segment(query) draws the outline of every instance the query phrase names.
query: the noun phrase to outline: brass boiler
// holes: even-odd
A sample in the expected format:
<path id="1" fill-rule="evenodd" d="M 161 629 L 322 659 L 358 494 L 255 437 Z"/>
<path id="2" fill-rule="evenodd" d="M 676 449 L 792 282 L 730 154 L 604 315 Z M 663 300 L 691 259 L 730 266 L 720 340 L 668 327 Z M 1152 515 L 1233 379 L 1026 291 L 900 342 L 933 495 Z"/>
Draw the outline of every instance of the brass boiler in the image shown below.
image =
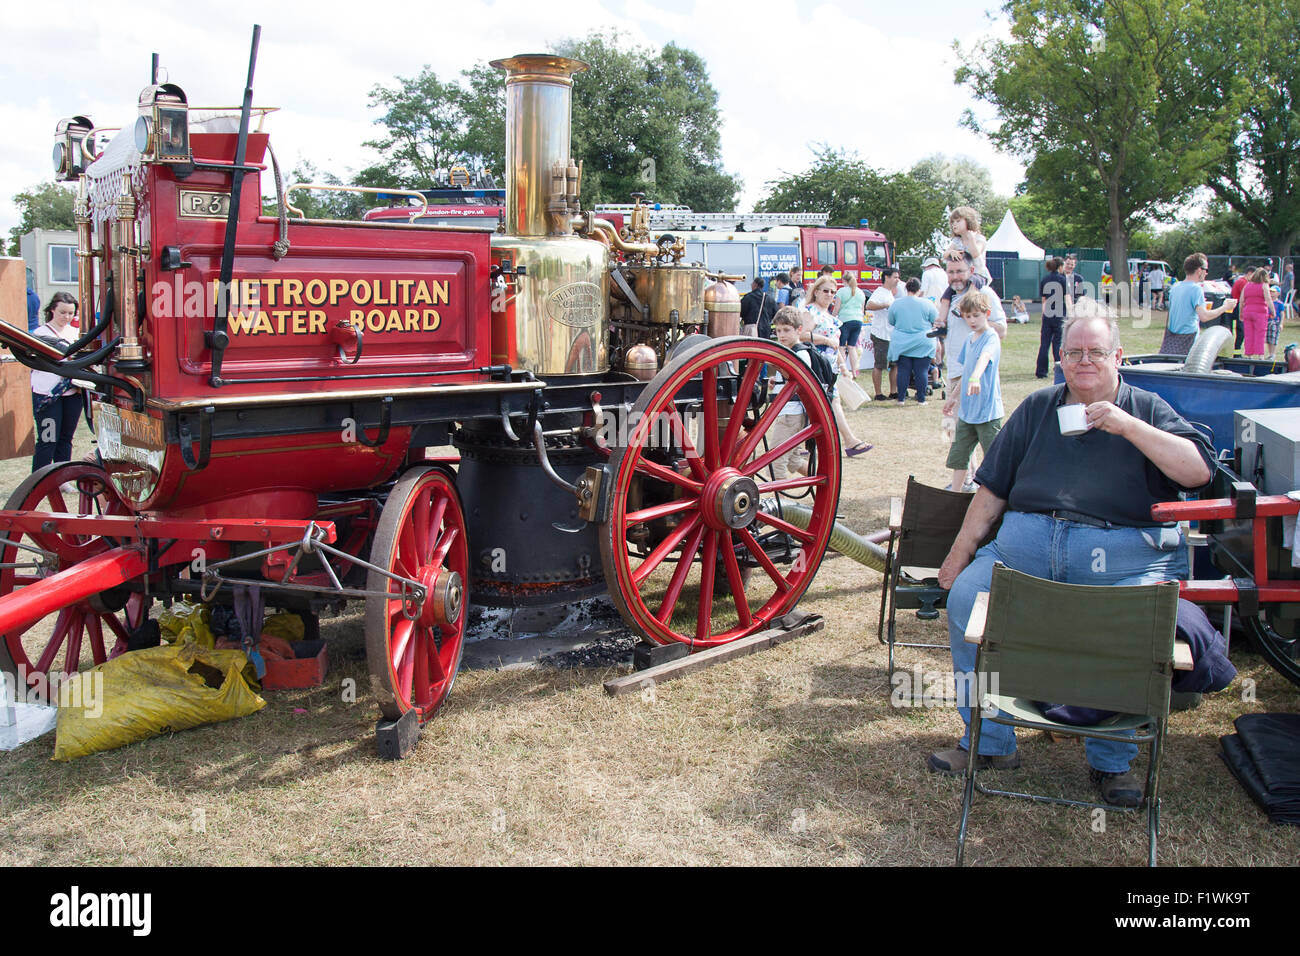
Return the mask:
<path id="1" fill-rule="evenodd" d="M 506 71 L 506 198 L 505 233 L 492 236 L 493 261 L 512 268 L 509 306 L 517 365 L 540 376 L 597 373 L 608 370 L 608 339 L 609 249 L 604 243 L 573 235 L 574 219 L 581 212 L 578 197 L 580 170 L 570 157 L 572 75 L 588 68 L 580 61 L 552 55 L 522 55 L 492 62 L 493 67 Z"/>
<path id="2" fill-rule="evenodd" d="M 712 337 L 732 336 L 740 334 L 740 317 L 741 305 L 740 296 L 732 282 L 744 277 L 719 274 L 713 277 L 717 280 L 703 292 L 704 308 L 708 313 L 708 323 L 707 334 Z"/>
<path id="3" fill-rule="evenodd" d="M 649 309 L 649 323 L 665 325 L 673 324 L 672 311 L 677 310 L 676 325 L 704 325 L 704 302 L 706 279 L 704 268 L 690 265 L 663 265 L 637 269 L 633 286 L 637 299 Z"/>

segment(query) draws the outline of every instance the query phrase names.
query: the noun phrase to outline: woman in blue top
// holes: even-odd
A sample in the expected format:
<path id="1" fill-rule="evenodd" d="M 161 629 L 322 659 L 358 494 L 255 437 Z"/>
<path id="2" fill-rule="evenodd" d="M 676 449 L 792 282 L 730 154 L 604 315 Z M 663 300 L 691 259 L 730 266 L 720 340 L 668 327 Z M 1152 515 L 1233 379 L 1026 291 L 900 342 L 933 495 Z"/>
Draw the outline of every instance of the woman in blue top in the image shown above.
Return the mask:
<path id="1" fill-rule="evenodd" d="M 858 288 L 856 275 L 852 272 L 844 272 L 845 285 L 836 294 L 839 305 L 836 317 L 840 324 L 839 350 L 841 367 L 849 377 L 856 378 L 860 357 L 859 338 L 863 322 L 866 298 L 862 291 Z"/>
<path id="2" fill-rule="evenodd" d="M 928 386 L 927 375 L 935 350 L 935 341 L 927 334 L 932 330 L 938 315 L 937 307 L 927 299 L 919 298 L 920 282 L 916 277 L 908 279 L 905 287 L 907 295 L 895 299 L 888 312 L 888 322 L 892 328 L 888 356 L 890 362 L 898 362 L 898 404 L 904 405 L 910 380 L 915 387 L 918 403 L 922 405 L 926 404 Z"/>

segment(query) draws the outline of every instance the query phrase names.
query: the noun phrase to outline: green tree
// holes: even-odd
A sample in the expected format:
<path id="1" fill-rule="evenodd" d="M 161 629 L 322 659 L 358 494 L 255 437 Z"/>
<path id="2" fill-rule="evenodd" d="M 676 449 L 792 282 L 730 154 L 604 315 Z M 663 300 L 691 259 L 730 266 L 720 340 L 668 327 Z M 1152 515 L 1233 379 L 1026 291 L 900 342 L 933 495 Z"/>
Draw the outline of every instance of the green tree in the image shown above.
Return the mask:
<path id="1" fill-rule="evenodd" d="M 504 163 L 504 75 L 486 64 L 480 64 L 462 72 L 460 82 L 442 82 L 428 65 L 415 77 L 397 77 L 394 88 L 378 84 L 370 91 L 370 106 L 384 111 L 375 122 L 384 128 L 384 135 L 363 144 L 381 152 L 383 160 L 358 172 L 354 183 L 371 187 L 425 188 L 445 177 L 453 166 L 463 165 L 476 175 L 484 170 L 500 180 Z"/>
<path id="2" fill-rule="evenodd" d="M 728 211 L 734 208 L 740 181 L 721 168 L 718 99 L 702 57 L 670 42 L 657 54 L 646 48 L 621 49 L 616 35 L 592 33 L 583 38 L 566 40 L 554 46 L 555 53 L 587 62 L 589 69 L 573 77 L 573 126 L 574 156 L 583 163 L 582 199 L 585 205 L 628 201 L 632 192 L 643 192 L 657 201 L 688 205 L 699 211 Z"/>
<path id="3" fill-rule="evenodd" d="M 1214 169 L 1209 185 L 1214 193 L 1258 233 L 1272 256 L 1287 256 L 1300 233 L 1300 36 L 1294 26 L 1300 18 L 1300 0 L 1281 0 L 1280 9 L 1262 5 L 1254 11 L 1258 30 L 1263 37 L 1259 56 L 1242 62 L 1242 67 L 1251 75 L 1253 95 L 1241 116 L 1237 134 L 1232 140 L 1221 163 Z"/>
<path id="4" fill-rule="evenodd" d="M 986 125 L 967 113 L 965 123 L 988 136 L 999 148 L 1031 160 L 1029 178 L 1043 198 L 1060 205 L 1062 212 L 1102 231 L 1115 276 L 1124 276 L 1131 234 L 1147 216 L 1164 214 L 1200 184 L 1224 153 L 1247 86 L 1235 67 L 1241 57 L 1251 55 L 1257 40 L 1242 28 L 1240 0 L 1216 0 L 1213 12 L 1203 0 L 1010 0 L 1002 8 L 1011 21 L 1009 39 L 987 39 L 964 52 L 955 78 L 997 109 L 998 121 Z"/>
<path id="5" fill-rule="evenodd" d="M 768 183 L 768 194 L 756 207 L 757 211 L 780 212 L 828 212 L 830 225 L 856 226 L 861 219 L 867 219 L 871 227 L 885 233 L 894 243 L 900 254 L 913 254 L 926 247 L 943 221 L 946 201 L 933 186 L 903 173 L 886 174 L 869 167 L 856 155 L 823 145 L 816 150 L 814 166 L 802 173 L 789 175 Z"/>
<path id="6" fill-rule="evenodd" d="M 34 186 L 13 196 L 13 201 L 20 211 L 19 224 L 10 229 L 7 255 L 20 256 L 20 238 L 34 229 L 70 230 L 75 227 L 73 215 L 74 192 L 69 188 L 52 182 Z"/>
<path id="7" fill-rule="evenodd" d="M 306 219 L 359 220 L 368 208 L 380 204 L 376 197 L 349 191 L 307 190 L 296 190 L 288 196 L 288 202 L 301 211 Z M 341 186 L 346 184 L 340 177 L 328 171 L 320 170 L 307 160 L 300 160 L 284 180 L 286 190 L 292 183 L 309 183 L 321 185 Z M 263 197 L 264 212 L 268 215 L 278 215 L 278 207 L 276 197 Z"/>
<path id="8" fill-rule="evenodd" d="M 1010 199 L 1010 207 L 1024 235 L 1044 248 L 1061 246 L 1074 247 L 1101 247 L 1105 241 L 1105 229 L 1065 212 L 1057 202 L 1043 193 L 1027 185 L 1020 193 Z"/>
<path id="9" fill-rule="evenodd" d="M 933 154 L 916 163 L 908 173 L 913 179 L 931 186 L 941 195 L 949 212 L 959 206 L 968 205 L 980 214 L 982 230 L 987 236 L 996 230 L 1009 206 L 1009 197 L 997 194 L 994 188 L 990 171 L 981 163 L 968 157 L 951 157 L 941 154 Z"/>

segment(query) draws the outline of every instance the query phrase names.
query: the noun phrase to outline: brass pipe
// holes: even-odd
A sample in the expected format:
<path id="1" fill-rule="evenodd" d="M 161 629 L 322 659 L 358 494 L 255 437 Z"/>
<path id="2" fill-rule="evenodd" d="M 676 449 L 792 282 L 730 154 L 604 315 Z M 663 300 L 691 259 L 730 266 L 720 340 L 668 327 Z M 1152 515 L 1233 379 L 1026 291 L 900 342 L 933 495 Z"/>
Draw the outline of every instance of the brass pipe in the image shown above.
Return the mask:
<path id="1" fill-rule="evenodd" d="M 122 338 L 117 357 L 118 364 L 143 362 L 144 356 L 138 336 L 138 280 L 136 265 L 139 250 L 136 246 L 136 202 L 131 192 L 130 177 L 123 177 L 122 195 L 118 198 L 112 248 L 115 277 L 115 314 L 120 324 Z"/>
<path id="2" fill-rule="evenodd" d="M 94 325 L 95 309 L 93 299 L 93 280 L 92 219 L 90 215 L 87 184 L 85 174 L 79 177 L 78 194 L 74 204 L 74 221 L 77 234 L 78 286 L 78 309 L 82 322 L 89 322 L 88 328 Z"/>
<path id="3" fill-rule="evenodd" d="M 588 232 L 603 232 L 608 236 L 610 244 L 625 254 L 642 255 L 653 257 L 660 254 L 659 246 L 654 243 L 642 243 L 628 242 L 618 235 L 617 230 L 611 222 L 600 218 L 592 217 L 589 224 L 584 222 Z"/>
<path id="4" fill-rule="evenodd" d="M 567 170 L 570 160 L 572 75 L 588 68 L 580 61 L 547 54 L 529 54 L 491 62 L 491 66 L 506 71 L 506 213 L 505 230 L 507 234 L 523 237 L 545 237 L 561 224 L 558 217 L 551 217 L 555 166 L 562 165 Z M 568 193 L 567 186 L 559 196 L 563 200 Z"/>

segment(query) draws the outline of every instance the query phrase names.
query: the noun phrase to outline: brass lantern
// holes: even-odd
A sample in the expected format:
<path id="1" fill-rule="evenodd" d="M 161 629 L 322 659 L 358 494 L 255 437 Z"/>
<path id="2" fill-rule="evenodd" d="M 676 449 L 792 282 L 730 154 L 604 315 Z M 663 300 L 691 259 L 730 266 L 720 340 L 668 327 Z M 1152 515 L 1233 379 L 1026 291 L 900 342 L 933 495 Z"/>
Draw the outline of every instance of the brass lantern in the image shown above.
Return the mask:
<path id="1" fill-rule="evenodd" d="M 153 162 L 179 164 L 192 162 L 188 133 L 188 110 L 186 96 L 178 85 L 166 83 L 146 87 L 139 96 L 139 115 L 135 127 L 135 146 L 144 158 Z"/>
<path id="2" fill-rule="evenodd" d="M 83 151 L 83 145 L 93 130 L 93 124 L 86 116 L 75 116 L 58 121 L 56 128 L 56 134 L 53 158 L 54 173 L 56 181 L 76 181 L 85 170 L 86 159 Z"/>

